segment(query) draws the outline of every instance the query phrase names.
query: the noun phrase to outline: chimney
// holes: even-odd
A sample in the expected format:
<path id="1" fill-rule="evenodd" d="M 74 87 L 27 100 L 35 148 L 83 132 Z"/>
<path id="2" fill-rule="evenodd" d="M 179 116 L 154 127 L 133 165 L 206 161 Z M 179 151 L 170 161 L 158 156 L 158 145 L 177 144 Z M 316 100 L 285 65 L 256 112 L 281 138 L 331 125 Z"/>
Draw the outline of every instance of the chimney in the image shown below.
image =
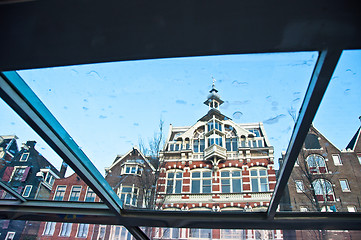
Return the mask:
<path id="1" fill-rule="evenodd" d="M 63 161 L 61 166 L 60 173 L 60 178 L 64 178 L 65 176 L 65 175 L 68 165 Z"/>
<path id="2" fill-rule="evenodd" d="M 36 144 L 36 141 L 27 141 L 26 144 L 29 148 L 34 148 Z"/>

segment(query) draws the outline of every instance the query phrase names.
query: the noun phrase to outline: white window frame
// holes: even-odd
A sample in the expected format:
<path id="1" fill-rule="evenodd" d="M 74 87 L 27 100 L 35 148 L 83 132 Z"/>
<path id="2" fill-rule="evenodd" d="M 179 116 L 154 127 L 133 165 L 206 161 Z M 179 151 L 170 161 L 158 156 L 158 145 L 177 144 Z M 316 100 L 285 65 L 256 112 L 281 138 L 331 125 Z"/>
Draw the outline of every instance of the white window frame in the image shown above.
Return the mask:
<path id="1" fill-rule="evenodd" d="M 308 156 L 307 157 L 305 161 L 306 161 L 309 172 L 313 174 L 321 174 L 329 172 L 327 170 L 327 168 L 326 161 L 324 157 L 318 154 L 311 154 Z M 325 171 L 323 172 L 320 171 L 320 168 L 325 168 Z M 310 166 L 310 162 L 315 165 Z M 317 159 L 321 159 L 319 161 L 315 160 Z M 311 161 L 312 158 L 312 163 Z"/>
<path id="2" fill-rule="evenodd" d="M 350 206 L 352 205 L 348 206 L 347 207 L 347 211 L 350 212 L 357 212 L 356 206 L 352 206 L 354 205 Z"/>
<path id="3" fill-rule="evenodd" d="M 31 191 L 33 186 L 31 185 L 26 185 L 23 191 L 23 192 L 22 196 L 25 197 L 29 197 L 31 193 Z M 30 188 L 29 192 L 27 193 L 29 194 L 25 194 L 27 190 L 28 189 Z"/>
<path id="4" fill-rule="evenodd" d="M 224 168 L 220 170 L 220 182 L 221 192 L 224 193 L 239 193 L 243 192 L 242 169 L 236 168 Z M 221 180 L 229 180 L 230 192 L 223 192 L 223 181 Z M 233 180 L 240 180 L 240 184 L 241 190 L 240 192 L 236 191 L 235 190 L 233 184 L 234 184 Z M 240 176 L 233 176 L 232 172 L 240 172 Z M 222 172 L 223 174 L 224 172 L 228 172 L 229 174 L 229 176 L 222 176 Z"/>
<path id="5" fill-rule="evenodd" d="M 96 195 L 94 191 L 89 187 L 87 187 L 87 190 L 84 201 L 87 202 L 95 202 L 96 198 Z M 90 192 L 91 190 L 91 194 L 94 195 L 94 201 L 87 201 L 88 195 Z"/>
<path id="6" fill-rule="evenodd" d="M 122 175 L 134 175 L 141 176 L 143 172 L 144 168 L 144 167 L 136 163 L 125 163 L 122 165 L 121 174 Z M 127 170 L 128 166 L 130 169 L 130 170 L 128 173 Z M 132 169 L 135 169 L 135 171 L 133 174 Z"/>
<path id="7" fill-rule="evenodd" d="M 87 238 L 89 230 L 89 224 L 81 223 L 79 223 L 78 226 L 76 236 L 78 238 Z"/>
<path id="8" fill-rule="evenodd" d="M 66 185 L 58 185 L 56 189 L 55 193 L 53 197 L 53 200 L 58 201 L 63 201 L 64 199 L 65 194 L 67 187 Z M 64 188 L 64 191 L 60 191 L 63 193 L 62 198 L 62 200 L 56 200 L 55 198 L 57 197 L 57 193 L 59 193 L 59 188 Z"/>
<path id="9" fill-rule="evenodd" d="M 118 193 L 119 199 L 122 199 L 122 195 L 123 193 L 124 197 L 123 201 L 121 200 L 124 206 L 125 205 L 137 207 L 139 198 L 140 190 L 139 188 L 134 186 L 134 183 L 132 186 L 128 185 L 121 185 L 118 189 Z M 124 187 L 125 188 L 131 188 L 131 192 L 123 192 Z M 130 203 L 127 203 L 128 194 L 130 197 Z M 135 196 L 135 204 L 133 204 L 133 200 Z M 136 189 L 136 194 L 135 192 Z"/>
<path id="10" fill-rule="evenodd" d="M 304 191 L 304 185 L 302 180 L 295 180 L 295 185 L 297 194 L 298 193 L 303 193 Z"/>
<path id="11" fill-rule="evenodd" d="M 315 179 L 312 183 L 313 189 L 314 187 L 315 194 L 316 196 L 320 196 L 322 195 L 324 199 L 323 202 L 335 201 L 334 191 L 332 185 L 330 181 L 320 178 L 322 179 Z M 334 200 L 328 200 L 327 196 L 332 195 L 333 199 Z M 318 189 L 315 187 L 317 187 L 316 183 L 319 182 L 319 186 L 322 188 Z M 329 184 L 330 188 L 331 189 L 327 189 L 327 184 Z M 318 191 L 321 191 L 321 194 L 319 194 L 320 192 Z M 325 192 L 326 191 L 328 192 Z"/>
<path id="12" fill-rule="evenodd" d="M 343 165 L 342 162 L 341 158 L 339 154 L 332 154 L 332 158 L 335 166 L 339 166 Z"/>
<path id="13" fill-rule="evenodd" d="M 99 228 L 98 237 L 97 235 L 97 240 L 105 240 L 106 230 L 106 225 L 100 225 Z M 104 233 L 104 234 L 102 237 L 101 234 Z M 104 229 L 104 232 L 101 231 Z"/>
<path id="14" fill-rule="evenodd" d="M 166 186 L 166 193 L 173 194 L 180 194 L 182 193 L 183 181 L 183 172 L 180 170 L 169 170 L 171 171 L 167 171 Z M 176 192 L 176 187 L 180 182 L 180 192 Z M 169 178 L 169 174 L 172 173 L 174 173 L 173 178 Z M 172 185 L 169 184 L 169 181 L 172 181 Z M 170 192 L 169 190 L 169 186 L 170 187 L 172 188 Z M 179 176 L 180 173 L 180 178 Z"/>
<path id="15" fill-rule="evenodd" d="M 211 170 L 201 169 L 196 169 L 191 171 L 191 185 L 190 187 L 191 193 L 195 194 L 200 193 L 206 193 L 203 191 L 203 187 L 207 186 L 209 186 L 204 184 L 204 181 L 206 181 L 210 180 L 210 192 L 205 192 L 210 194 L 212 193 L 212 189 L 213 185 L 212 180 L 213 179 L 212 172 Z M 193 181 L 195 181 L 198 180 L 200 181 L 200 191 L 198 192 L 194 192 L 192 191 L 193 187 Z M 193 173 L 195 173 L 198 172 L 200 173 L 200 177 L 198 178 L 193 178 Z M 209 177 L 203 177 L 203 173 L 205 173 L 206 172 L 210 172 L 211 176 Z"/>
<path id="16" fill-rule="evenodd" d="M 28 160 L 30 153 L 28 152 L 24 152 L 21 156 L 19 160 L 21 162 L 26 162 Z M 25 160 L 22 160 L 24 155 L 26 155 L 26 156 Z"/>
<path id="17" fill-rule="evenodd" d="M 12 174 L 10 178 L 10 181 L 21 181 L 22 177 L 23 178 L 25 171 L 28 166 L 15 166 L 13 170 Z M 24 171 L 21 176 L 19 180 L 17 176 L 16 175 L 16 179 L 14 178 L 17 171 L 21 169 L 25 170 Z"/>
<path id="18" fill-rule="evenodd" d="M 212 229 L 202 229 L 194 228 L 190 228 L 189 231 L 189 238 L 192 239 L 212 239 L 213 235 Z M 210 231 L 211 236 L 205 237 L 202 236 L 202 232 L 208 233 Z M 197 236 L 191 236 L 192 231 L 198 232 Z"/>
<path id="19" fill-rule="evenodd" d="M 61 230 L 60 228 L 59 236 L 64 237 L 69 237 L 71 235 L 72 227 L 72 223 L 62 223 Z"/>
<path id="20" fill-rule="evenodd" d="M 251 189 L 251 192 L 268 192 L 270 191 L 268 177 L 268 173 L 267 168 L 253 167 L 249 169 L 249 173 Z M 260 191 L 254 191 L 252 181 L 253 183 L 252 179 L 257 179 L 258 185 L 258 190 Z M 267 189 L 266 191 L 262 191 L 262 183 L 261 179 L 266 179 L 266 183 Z M 252 177 L 251 172 L 257 170 L 257 175 Z M 261 176 L 260 171 L 265 171 L 266 173 L 266 175 L 262 175 Z"/>
<path id="21" fill-rule="evenodd" d="M 55 230 L 56 222 L 46 222 L 44 226 L 44 230 L 42 235 L 49 236 L 53 236 Z"/>
<path id="22" fill-rule="evenodd" d="M 71 191 L 69 195 L 69 197 L 68 201 L 80 201 L 80 197 L 82 189 L 82 186 L 80 185 L 73 185 Z M 76 200 L 71 200 L 72 195 L 74 192 L 74 188 L 80 188 L 80 190 L 75 192 L 78 193 L 79 193 L 78 199 Z"/>
<path id="23" fill-rule="evenodd" d="M 304 206 L 300 206 L 300 212 L 308 212 L 308 208 Z"/>
<path id="24" fill-rule="evenodd" d="M 13 240 L 15 236 L 16 233 L 14 232 L 8 232 L 5 238 L 5 240 Z"/>
<path id="25" fill-rule="evenodd" d="M 351 192 L 349 184 L 347 179 L 339 179 L 340 185 L 342 192 Z M 343 188 L 342 185 L 341 181 L 342 182 L 344 182 L 345 183 L 347 188 Z"/>

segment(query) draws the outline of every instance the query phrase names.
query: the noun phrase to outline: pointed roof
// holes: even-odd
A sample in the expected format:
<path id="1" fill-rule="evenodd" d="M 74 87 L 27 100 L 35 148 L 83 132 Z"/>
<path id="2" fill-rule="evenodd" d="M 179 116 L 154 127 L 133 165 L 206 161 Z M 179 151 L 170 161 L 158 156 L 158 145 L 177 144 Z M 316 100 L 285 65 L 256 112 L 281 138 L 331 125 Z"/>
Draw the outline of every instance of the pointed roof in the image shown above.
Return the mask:
<path id="1" fill-rule="evenodd" d="M 208 106 L 209 106 L 209 104 L 212 100 L 216 100 L 219 104 L 220 105 L 224 103 L 223 99 L 222 101 L 221 99 L 219 93 L 218 95 L 218 91 L 215 87 L 215 85 L 213 82 L 212 86 L 212 90 L 211 88 L 210 93 L 207 98 L 207 100 L 203 103 Z"/>
<path id="2" fill-rule="evenodd" d="M 346 150 L 349 149 L 354 150 L 355 147 L 357 142 L 358 142 L 359 137 L 360 139 L 361 127 L 359 127 L 355 134 L 349 143 L 346 148 Z"/>

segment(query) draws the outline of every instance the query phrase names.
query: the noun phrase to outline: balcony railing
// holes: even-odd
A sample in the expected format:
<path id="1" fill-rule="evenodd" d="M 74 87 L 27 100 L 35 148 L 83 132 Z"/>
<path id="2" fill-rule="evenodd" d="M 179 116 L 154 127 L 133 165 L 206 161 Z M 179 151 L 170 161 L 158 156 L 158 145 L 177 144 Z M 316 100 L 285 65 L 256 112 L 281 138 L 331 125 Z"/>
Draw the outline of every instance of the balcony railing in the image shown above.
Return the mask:
<path id="1" fill-rule="evenodd" d="M 226 159 L 227 155 L 227 150 L 219 145 L 214 144 L 204 150 L 204 158 L 205 160 L 212 159 L 215 157 L 219 159 Z"/>

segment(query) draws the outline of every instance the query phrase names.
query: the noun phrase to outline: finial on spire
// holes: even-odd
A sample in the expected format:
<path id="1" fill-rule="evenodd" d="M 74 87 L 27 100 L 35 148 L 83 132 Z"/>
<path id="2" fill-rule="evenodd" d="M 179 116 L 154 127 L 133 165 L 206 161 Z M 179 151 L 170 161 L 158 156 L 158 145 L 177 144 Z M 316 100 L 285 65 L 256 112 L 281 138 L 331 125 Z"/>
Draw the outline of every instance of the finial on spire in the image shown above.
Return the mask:
<path id="1" fill-rule="evenodd" d="M 212 75 L 212 88 L 215 88 L 215 84 L 216 80 Z"/>

